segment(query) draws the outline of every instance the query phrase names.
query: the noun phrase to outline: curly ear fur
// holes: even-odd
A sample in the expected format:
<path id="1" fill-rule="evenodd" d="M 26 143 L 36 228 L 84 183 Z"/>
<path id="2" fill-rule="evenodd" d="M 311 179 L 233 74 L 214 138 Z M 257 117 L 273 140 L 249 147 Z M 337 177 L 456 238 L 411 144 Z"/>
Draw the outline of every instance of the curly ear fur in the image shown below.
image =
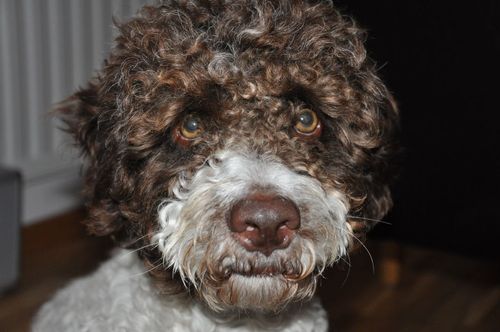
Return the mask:
<path id="1" fill-rule="evenodd" d="M 375 220 L 379 220 L 385 216 L 392 206 L 392 200 L 389 186 L 393 183 L 399 167 L 398 163 L 399 147 L 397 143 L 397 138 L 399 131 L 399 119 L 398 110 L 395 102 L 391 95 L 383 85 L 380 86 L 381 96 L 381 101 L 377 108 L 372 109 L 373 115 L 369 121 L 374 123 L 372 124 L 377 127 L 377 135 L 371 139 L 373 146 L 369 148 L 365 148 L 363 152 L 369 156 L 368 161 L 364 170 L 366 187 L 364 190 L 365 196 L 361 204 L 358 209 L 354 209 L 353 214 L 373 220 L 351 220 L 351 225 L 355 233 L 360 234 L 362 238 L 370 228 L 376 224 Z"/>
<path id="2" fill-rule="evenodd" d="M 384 217 L 392 206 L 392 201 L 389 186 L 394 182 L 394 178 L 397 174 L 399 149 L 397 142 L 397 137 L 399 133 L 399 114 L 397 106 L 392 96 L 383 83 L 375 75 L 374 71 L 370 70 L 362 82 L 361 88 L 358 92 L 362 111 L 358 113 L 352 113 L 344 118 L 350 122 L 339 131 L 343 136 L 342 140 L 350 154 L 350 160 L 353 170 L 351 175 L 347 176 L 346 184 L 352 195 L 351 215 L 367 219 L 349 219 L 355 234 L 364 237 L 365 233 L 375 224 L 374 220 L 379 220 Z"/>
<path id="3" fill-rule="evenodd" d="M 96 152 L 97 144 L 96 140 L 98 115 L 98 102 L 97 87 L 91 84 L 88 88 L 81 90 L 57 105 L 56 112 L 60 115 L 66 126 L 65 130 L 73 136 L 77 145 L 85 156 L 94 157 Z"/>
<path id="4" fill-rule="evenodd" d="M 85 222 L 90 233 L 97 235 L 108 235 L 120 230 L 123 225 L 123 219 L 111 195 L 113 184 L 116 180 L 113 175 L 116 171 L 111 164 L 102 162 L 114 154 L 113 144 L 107 137 L 111 124 L 99 122 L 103 115 L 103 110 L 99 100 L 99 88 L 97 84 L 91 82 L 88 87 L 79 91 L 58 105 L 56 109 L 66 126 L 65 130 L 71 134 L 86 160 L 84 196 L 89 214 L 88 218 Z"/>

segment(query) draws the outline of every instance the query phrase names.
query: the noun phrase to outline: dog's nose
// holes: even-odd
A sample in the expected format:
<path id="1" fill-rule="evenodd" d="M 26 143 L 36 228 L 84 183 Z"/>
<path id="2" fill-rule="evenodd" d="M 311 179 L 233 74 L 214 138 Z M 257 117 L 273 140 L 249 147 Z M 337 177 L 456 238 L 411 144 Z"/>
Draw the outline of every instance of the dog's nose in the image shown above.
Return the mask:
<path id="1" fill-rule="evenodd" d="M 229 227 L 242 246 L 249 251 L 259 251 L 268 256 L 275 250 L 288 247 L 296 231 L 300 226 L 300 214 L 296 205 L 291 201 L 285 198 L 274 195 L 254 194 L 243 199 L 236 203 L 231 210 L 229 222 Z"/>

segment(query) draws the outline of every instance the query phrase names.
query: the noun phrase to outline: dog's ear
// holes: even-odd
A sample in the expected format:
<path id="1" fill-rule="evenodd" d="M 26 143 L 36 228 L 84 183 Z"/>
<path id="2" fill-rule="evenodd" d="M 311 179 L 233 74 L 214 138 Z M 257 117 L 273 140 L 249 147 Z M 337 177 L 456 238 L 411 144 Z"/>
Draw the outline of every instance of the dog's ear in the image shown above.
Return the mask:
<path id="1" fill-rule="evenodd" d="M 98 85 L 90 83 L 87 88 L 81 90 L 56 106 L 54 113 L 60 117 L 65 124 L 64 130 L 72 135 L 85 160 L 84 181 L 84 188 L 83 193 L 88 211 L 88 218 L 84 221 L 89 232 L 96 235 L 108 235 L 116 232 L 123 227 L 123 218 L 120 213 L 117 200 L 112 198 L 113 185 L 116 172 L 114 162 L 110 156 L 113 154 L 113 144 L 106 144 L 105 140 L 111 129 L 106 125 L 99 125 L 99 120 L 105 111 L 100 103 Z"/>
<path id="2" fill-rule="evenodd" d="M 370 151 L 370 165 L 367 169 L 368 188 L 367 195 L 363 208 L 363 214 L 368 217 L 379 220 L 384 217 L 392 206 L 392 201 L 390 187 L 393 183 L 399 171 L 400 150 L 399 141 L 399 134 L 400 128 L 398 107 L 392 95 L 383 84 L 380 84 L 379 89 L 378 103 L 371 109 L 372 115 L 370 121 L 374 121 L 374 125 L 378 127 L 376 131 L 378 133 L 377 138 L 378 146 Z"/>
<path id="3" fill-rule="evenodd" d="M 354 139 L 361 138 L 356 141 L 356 150 L 363 180 L 352 183 L 353 187 L 358 187 L 358 199 L 354 200 L 355 206 L 352 212 L 354 216 L 348 220 L 353 232 L 357 238 L 364 239 L 368 231 L 376 224 L 375 220 L 380 220 L 385 216 L 392 206 L 392 200 L 390 187 L 399 171 L 399 160 L 400 150 L 398 141 L 399 133 L 399 113 L 397 105 L 391 94 L 379 80 L 375 80 L 376 89 L 374 94 L 363 94 L 366 107 L 362 116 L 357 119 L 357 127 L 366 129 L 358 132 L 351 129 L 349 137 Z"/>
<path id="4" fill-rule="evenodd" d="M 99 107 L 98 102 L 98 90 L 97 86 L 90 83 L 88 87 L 79 91 L 58 105 L 55 112 L 60 116 L 66 125 L 65 130 L 73 136 L 77 145 L 81 150 L 84 155 L 91 159 L 95 157 L 98 143 L 96 139 L 97 132 Z"/>
<path id="5" fill-rule="evenodd" d="M 98 102 L 98 91 L 96 85 L 90 84 L 88 87 L 79 91 L 56 106 L 54 113 L 62 119 L 65 124 L 64 130 L 70 133 L 74 138 L 76 144 L 84 155 L 91 159 L 95 157 L 98 143 L 96 139 L 99 109 Z"/>

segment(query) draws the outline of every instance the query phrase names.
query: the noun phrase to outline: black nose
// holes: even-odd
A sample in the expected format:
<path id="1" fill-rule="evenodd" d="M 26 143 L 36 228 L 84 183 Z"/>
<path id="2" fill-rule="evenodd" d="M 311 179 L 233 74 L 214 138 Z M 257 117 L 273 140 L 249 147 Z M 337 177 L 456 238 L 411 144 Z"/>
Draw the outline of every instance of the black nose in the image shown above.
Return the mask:
<path id="1" fill-rule="evenodd" d="M 268 256 L 275 250 L 287 248 L 295 234 L 296 230 L 300 228 L 300 214 L 298 209 L 293 202 L 285 198 L 276 195 L 254 194 L 241 200 L 234 205 L 231 211 L 229 222 L 229 227 L 242 246 L 249 251 L 259 251 Z"/>

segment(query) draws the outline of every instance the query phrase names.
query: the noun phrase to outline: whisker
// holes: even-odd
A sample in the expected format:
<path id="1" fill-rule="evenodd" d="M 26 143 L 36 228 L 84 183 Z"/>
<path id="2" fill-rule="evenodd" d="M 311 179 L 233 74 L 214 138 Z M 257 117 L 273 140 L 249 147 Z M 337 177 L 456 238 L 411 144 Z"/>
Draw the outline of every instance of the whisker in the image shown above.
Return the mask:
<path id="1" fill-rule="evenodd" d="M 134 274 L 127 277 L 131 279 L 139 277 L 148 273 L 162 266 L 163 264 L 162 262 L 158 264 L 157 263 L 162 259 L 160 258 L 153 263 L 153 267 L 145 271 L 135 274 Z"/>
<path id="2" fill-rule="evenodd" d="M 392 223 L 382 220 L 369 218 L 357 216 L 351 215 L 346 215 L 348 218 L 364 220 L 373 222 L 378 223 L 386 224 L 388 225 L 392 225 Z"/>
<path id="3" fill-rule="evenodd" d="M 346 275 L 342 282 L 340 287 L 344 287 L 350 275 L 351 266 L 352 268 L 351 259 L 349 253 L 346 254 L 347 260 L 347 261 L 342 257 L 341 259 L 346 263 L 348 267 Z"/>
<path id="4" fill-rule="evenodd" d="M 138 248 L 132 250 L 128 250 L 120 255 L 119 254 L 119 258 L 121 258 L 131 254 L 133 254 L 143 249 L 150 247 L 155 247 L 158 245 L 155 243 L 151 243 L 153 244 L 148 244 Z"/>
<path id="5" fill-rule="evenodd" d="M 364 249 L 367 253 L 370 259 L 372 271 L 373 274 L 375 274 L 375 266 L 373 257 L 369 250 L 361 240 L 357 237 L 355 235 L 349 227 L 347 230 L 350 236 L 356 240 Z M 340 231 L 344 231 L 346 230 L 338 226 L 334 226 Z"/>
<path id="6" fill-rule="evenodd" d="M 367 253 L 370 259 L 372 271 L 372 274 L 375 275 L 375 266 L 373 257 L 369 250 L 363 242 L 357 237 L 351 231 L 351 232 L 350 232 L 353 238 L 358 241 L 358 242 L 364 249 Z"/>
<path id="7" fill-rule="evenodd" d="M 124 247 L 129 247 L 143 239 L 149 236 L 151 234 L 146 234 L 138 238 L 133 240 L 130 242 L 124 244 Z"/>

